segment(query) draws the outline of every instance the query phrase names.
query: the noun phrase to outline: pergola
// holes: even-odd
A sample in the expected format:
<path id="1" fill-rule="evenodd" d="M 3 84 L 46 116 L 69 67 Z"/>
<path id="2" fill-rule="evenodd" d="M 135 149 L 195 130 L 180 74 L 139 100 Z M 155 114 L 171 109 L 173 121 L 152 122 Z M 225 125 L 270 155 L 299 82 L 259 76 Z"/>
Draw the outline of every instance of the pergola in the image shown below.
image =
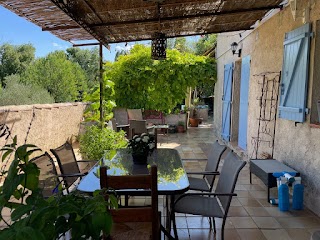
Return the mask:
<path id="1" fill-rule="evenodd" d="M 261 19 L 271 10 L 277 8 L 281 8 L 283 0 L 0 0 L 0 4 L 18 15 L 25 18 L 39 26 L 44 31 L 48 31 L 63 40 L 69 41 L 76 46 L 75 42 L 82 40 L 96 40 L 94 44 L 100 45 L 100 54 L 101 60 L 100 68 L 102 74 L 102 45 L 108 47 L 108 43 L 114 43 L 147 40 L 151 40 L 156 32 L 164 33 L 167 38 L 185 36 L 200 35 L 251 29 L 257 20 Z M 102 94 L 102 80 L 100 84 L 101 89 L 100 94 Z"/>

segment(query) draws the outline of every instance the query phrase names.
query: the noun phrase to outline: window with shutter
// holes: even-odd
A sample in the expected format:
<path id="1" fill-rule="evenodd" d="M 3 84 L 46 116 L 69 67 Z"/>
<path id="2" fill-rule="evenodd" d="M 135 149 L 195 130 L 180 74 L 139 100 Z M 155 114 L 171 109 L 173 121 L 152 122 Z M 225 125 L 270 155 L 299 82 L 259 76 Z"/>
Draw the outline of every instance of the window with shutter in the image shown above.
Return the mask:
<path id="1" fill-rule="evenodd" d="M 297 122 L 305 122 L 307 92 L 309 72 L 309 57 L 310 47 L 311 25 L 308 23 L 292 31 L 285 34 L 284 47 L 283 63 L 280 88 L 279 117 L 280 118 L 291 120 Z"/>

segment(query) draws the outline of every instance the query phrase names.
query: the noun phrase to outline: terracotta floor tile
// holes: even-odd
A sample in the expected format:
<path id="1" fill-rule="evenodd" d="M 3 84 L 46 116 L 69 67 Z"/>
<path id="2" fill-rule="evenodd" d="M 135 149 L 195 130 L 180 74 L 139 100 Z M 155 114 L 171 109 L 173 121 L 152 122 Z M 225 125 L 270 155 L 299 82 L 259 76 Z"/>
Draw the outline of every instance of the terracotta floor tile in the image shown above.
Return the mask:
<path id="1" fill-rule="evenodd" d="M 229 217 L 229 218 L 232 222 L 235 228 L 257 228 L 257 226 L 254 221 L 253 221 L 251 217 Z"/>
<path id="2" fill-rule="evenodd" d="M 237 195 L 237 197 L 248 198 L 252 197 L 250 194 L 250 192 L 246 190 L 235 190 L 235 192 Z"/>
<path id="3" fill-rule="evenodd" d="M 315 217 L 291 217 L 293 218 L 285 217 L 281 217 L 277 218 L 277 220 L 281 225 L 284 228 L 320 228 L 320 222 L 319 218 Z"/>
<path id="4" fill-rule="evenodd" d="M 241 240 L 266 240 L 265 236 L 263 234 L 260 229 L 237 229 L 237 231 L 239 235 Z"/>
<path id="5" fill-rule="evenodd" d="M 262 207 L 260 203 L 256 200 L 252 198 L 240 198 L 238 197 L 239 202 L 244 206 L 253 207 Z"/>
<path id="6" fill-rule="evenodd" d="M 308 231 L 304 229 L 286 229 L 286 230 L 289 235 L 291 239 L 292 240 L 309 240 L 311 236 L 311 233 Z"/>
<path id="7" fill-rule="evenodd" d="M 229 209 L 228 216 L 234 217 L 238 217 L 249 216 L 248 213 L 244 207 L 238 206 L 231 206 Z"/>
<path id="8" fill-rule="evenodd" d="M 248 212 L 250 216 L 270 216 L 270 214 L 266 211 L 264 207 L 245 207 L 246 211 Z"/>
<path id="9" fill-rule="evenodd" d="M 281 226 L 277 221 L 275 218 L 271 217 L 252 217 L 253 220 L 260 229 L 276 229 L 281 228 Z"/>
<path id="10" fill-rule="evenodd" d="M 267 240 L 291 240 L 291 239 L 287 232 L 283 229 L 275 229 L 273 230 L 267 229 L 263 230 L 261 230 L 264 235 L 265 236 Z"/>

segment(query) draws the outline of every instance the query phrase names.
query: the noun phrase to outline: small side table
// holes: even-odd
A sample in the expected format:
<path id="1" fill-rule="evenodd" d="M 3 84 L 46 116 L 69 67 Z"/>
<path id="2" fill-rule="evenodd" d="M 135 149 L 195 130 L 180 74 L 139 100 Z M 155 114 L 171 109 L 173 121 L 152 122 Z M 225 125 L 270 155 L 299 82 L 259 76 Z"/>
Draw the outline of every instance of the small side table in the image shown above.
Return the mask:
<path id="1" fill-rule="evenodd" d="M 273 175 L 273 173 L 280 172 L 289 172 L 296 173 L 296 176 L 300 176 L 300 173 L 296 171 L 288 166 L 274 159 L 264 159 L 262 160 L 257 159 L 253 160 L 250 160 L 250 185 L 252 182 L 252 173 L 254 174 L 267 186 L 268 190 L 268 203 L 270 200 L 270 188 L 274 187 L 278 187 L 277 186 L 276 178 Z"/>
<path id="2" fill-rule="evenodd" d="M 160 124 L 162 125 L 154 125 L 153 128 L 155 129 L 155 133 L 156 135 L 158 134 L 158 130 L 164 131 L 165 133 L 163 134 L 167 137 L 168 137 L 169 129 L 169 125 L 165 124 Z M 161 146 L 161 143 L 160 144 Z"/>

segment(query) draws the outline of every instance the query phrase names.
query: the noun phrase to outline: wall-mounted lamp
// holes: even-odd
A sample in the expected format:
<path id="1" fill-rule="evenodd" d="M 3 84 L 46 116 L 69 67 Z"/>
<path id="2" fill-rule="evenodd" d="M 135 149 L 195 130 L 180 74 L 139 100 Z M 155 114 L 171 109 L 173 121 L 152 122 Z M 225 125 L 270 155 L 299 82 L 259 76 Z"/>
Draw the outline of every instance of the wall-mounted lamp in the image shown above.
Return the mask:
<path id="1" fill-rule="evenodd" d="M 241 53 L 242 49 L 241 46 L 238 50 L 238 52 L 236 52 L 237 49 L 239 45 L 237 44 L 239 43 L 234 42 L 231 44 L 231 48 L 233 55 L 236 54 L 238 54 L 238 57 L 241 57 Z"/>

